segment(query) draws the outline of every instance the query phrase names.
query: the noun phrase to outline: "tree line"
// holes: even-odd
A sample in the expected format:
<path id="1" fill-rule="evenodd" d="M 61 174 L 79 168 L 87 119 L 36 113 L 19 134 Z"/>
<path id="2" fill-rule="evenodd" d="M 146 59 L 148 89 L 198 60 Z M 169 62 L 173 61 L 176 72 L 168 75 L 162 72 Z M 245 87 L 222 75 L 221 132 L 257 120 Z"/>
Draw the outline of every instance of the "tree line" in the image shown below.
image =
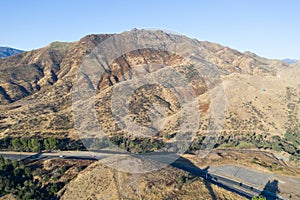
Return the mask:
<path id="1" fill-rule="evenodd" d="M 75 141 L 73 140 L 67 139 L 45 138 L 2 138 L 4 139 L 0 139 L 0 149 L 3 150 L 10 150 L 26 152 L 35 152 L 46 151 L 59 150 L 57 149 L 64 150 L 85 150 L 84 146 L 80 140 Z"/>
<path id="2" fill-rule="evenodd" d="M 220 136 L 217 142 L 214 147 L 233 148 L 247 149 L 252 148 L 264 149 L 268 149 L 276 151 L 283 151 L 288 153 L 291 155 L 290 160 L 296 161 L 300 160 L 300 148 L 299 150 L 300 142 L 300 134 L 296 133 L 286 133 L 283 137 L 277 136 L 272 136 L 267 139 L 267 135 L 251 133 L 246 134 L 228 135 Z M 192 143 L 188 151 L 190 152 L 194 152 L 201 149 L 205 136 L 201 136 Z"/>
<path id="3" fill-rule="evenodd" d="M 166 146 L 162 140 L 152 140 L 148 138 L 137 138 L 133 139 L 122 136 L 114 136 L 107 138 L 83 138 L 80 140 L 63 139 L 49 138 L 8 138 L 0 139 L 0 150 L 9 150 L 27 152 L 36 152 L 58 150 L 81 150 L 92 149 L 97 150 L 102 149 L 109 148 L 113 145 L 116 145 L 125 150 L 135 153 L 142 153 L 155 151 L 160 149 Z"/>

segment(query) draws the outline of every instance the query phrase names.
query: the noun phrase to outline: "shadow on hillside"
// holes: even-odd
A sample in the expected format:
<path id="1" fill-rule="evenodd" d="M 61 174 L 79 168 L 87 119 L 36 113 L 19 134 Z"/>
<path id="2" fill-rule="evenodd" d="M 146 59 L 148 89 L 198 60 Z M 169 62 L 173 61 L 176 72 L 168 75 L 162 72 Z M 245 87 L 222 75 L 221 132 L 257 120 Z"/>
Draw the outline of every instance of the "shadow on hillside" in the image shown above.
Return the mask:
<path id="1" fill-rule="evenodd" d="M 211 197 L 211 199 L 217 199 L 212 187 L 211 188 L 211 184 L 213 184 L 223 188 L 227 190 L 235 193 L 239 195 L 243 196 L 247 198 L 252 198 L 239 191 L 229 187 L 217 181 L 211 176 L 208 172 L 209 167 L 202 169 L 193 164 L 191 161 L 185 158 L 180 156 L 179 158 L 172 163 L 170 165 L 176 168 L 186 171 L 195 176 L 203 178 L 205 184 L 207 188 L 210 193 Z"/>
<path id="2" fill-rule="evenodd" d="M 175 154 L 167 154 L 167 157 L 177 156 L 176 160 L 170 163 L 168 163 L 169 159 L 162 159 L 166 157 L 164 156 L 153 156 L 149 159 L 165 164 L 167 164 L 175 168 L 180 169 L 189 173 L 195 177 L 199 177 L 203 178 L 203 181 L 206 187 L 210 194 L 212 200 L 218 199 L 212 187 L 212 184 L 216 185 L 230 191 L 247 198 L 252 198 L 239 191 L 229 187 L 219 182 L 208 173 L 209 166 L 203 169 L 202 169 L 193 164 L 191 161 L 183 157 L 179 156 Z"/>
<path id="3" fill-rule="evenodd" d="M 200 168 L 195 165 L 190 161 L 189 160 L 182 157 L 179 157 L 176 161 L 171 164 L 171 166 L 175 167 L 188 172 L 195 176 L 199 176 L 203 178 L 204 178 L 204 183 L 206 187 L 210 194 L 212 200 L 217 200 L 217 198 L 215 194 L 211 185 L 211 182 L 209 181 L 207 176 L 209 167 L 207 167 L 203 169 Z"/>
<path id="4" fill-rule="evenodd" d="M 214 192 L 210 182 L 206 181 L 204 181 L 204 183 L 209 192 L 211 196 L 211 199 L 213 200 L 217 200 L 217 198 Z"/>

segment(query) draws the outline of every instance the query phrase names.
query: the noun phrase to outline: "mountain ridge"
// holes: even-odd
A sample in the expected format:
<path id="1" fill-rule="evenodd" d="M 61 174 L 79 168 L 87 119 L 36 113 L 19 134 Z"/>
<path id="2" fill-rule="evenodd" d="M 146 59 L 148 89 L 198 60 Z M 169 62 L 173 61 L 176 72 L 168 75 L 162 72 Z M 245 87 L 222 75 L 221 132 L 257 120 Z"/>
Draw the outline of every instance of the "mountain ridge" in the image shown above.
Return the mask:
<path id="1" fill-rule="evenodd" d="M 20 50 L 8 47 L 0 47 L 0 58 L 3 58 L 11 56 L 22 53 L 23 52 L 25 51 L 21 50 Z"/>
<path id="2" fill-rule="evenodd" d="M 12 70 L 16 70 L 21 64 L 30 65 L 35 65 L 28 68 L 39 68 L 38 65 L 47 66 L 51 65 L 52 67 L 47 73 L 43 72 L 43 75 L 47 77 L 49 84 L 54 84 L 57 75 L 62 76 L 66 73 L 70 66 L 60 69 L 57 65 L 67 65 L 66 61 L 68 56 L 76 61 L 77 66 L 81 58 L 91 52 L 103 39 L 102 37 L 106 38 L 112 36 L 111 34 L 92 34 L 84 37 L 78 41 L 73 43 L 55 42 L 45 47 L 35 50 L 27 52 L 24 54 L 16 56 L 12 58 L 3 58 L 0 63 L 1 68 L 9 63 L 13 63 L 14 69 L 10 67 Z M 253 73 L 252 65 L 256 62 L 259 62 L 255 64 L 266 65 L 265 61 L 272 63 L 284 65 L 285 64 L 278 60 L 271 60 L 247 54 L 244 54 L 236 50 L 218 44 L 205 41 L 202 42 L 198 41 L 204 51 L 215 51 L 215 54 L 210 53 L 205 57 L 203 58 L 220 67 L 223 68 L 230 72 L 236 72 L 241 70 L 241 68 L 247 73 Z M 78 58 L 72 57 L 77 51 L 82 51 Z M 10 99 L 16 100 L 28 95 L 24 94 L 19 97 Z M 38 91 L 30 89 L 26 94 L 32 94 L 32 91 Z M 61 60 L 57 60 L 56 56 L 59 56 Z M 260 68 L 264 71 L 269 69 Z M 40 87 L 38 86 L 34 86 L 31 88 Z M 227 56 L 225 60 L 223 55 Z M 39 78 L 43 78 L 39 74 Z M 4 104 L 1 101 L 0 104 Z"/>
<path id="3" fill-rule="evenodd" d="M 178 45 L 191 40 L 184 36 L 174 35 L 159 31 L 135 30 L 127 33 L 127 41 L 137 41 L 146 46 L 149 38 L 163 47 L 155 49 L 147 48 L 130 51 L 118 57 L 110 63 L 101 57 L 99 46 L 118 34 L 96 34 L 88 35 L 75 42 L 54 42 L 45 47 L 6 58 L 0 59 L 0 142 L 8 143 L 14 138 L 20 138 L 26 141 L 32 138 L 37 140 L 42 146 L 44 138 L 57 138 L 69 150 L 75 150 L 84 146 L 87 150 L 106 149 L 105 139 L 111 142 L 108 146 L 110 152 L 115 145 L 125 151 L 136 154 L 141 153 L 175 151 L 181 153 L 189 152 L 185 156 L 202 167 L 207 167 L 226 163 L 249 166 L 270 173 L 288 175 L 289 165 L 299 169 L 298 163 L 288 162 L 299 158 L 299 146 L 300 114 L 299 110 L 300 76 L 298 64 L 293 65 L 277 60 L 264 58 L 250 52 L 241 52 L 212 42 L 192 40 L 198 63 L 205 71 L 201 74 L 190 60 L 165 48 L 170 40 Z M 153 198 L 172 198 L 241 199 L 241 197 L 197 179 L 190 180 L 189 176 L 171 166 L 148 174 L 132 174 L 115 170 L 101 164 L 102 160 L 91 165 L 76 176 L 72 181 L 65 185 L 59 193 L 60 199 L 89 198 L 134 198 L 138 195 Z M 126 105 L 122 104 L 121 92 L 126 92 L 133 80 L 140 79 L 147 82 L 147 77 L 156 77 L 190 89 L 193 94 L 191 104 L 181 101 L 175 94 L 186 94 L 181 88 L 169 87 L 153 83 L 140 86 L 127 96 Z M 198 154 L 203 148 L 203 144 L 216 148 L 217 152 L 213 152 L 200 160 Z M 98 59 L 91 73 L 84 71 L 84 64 L 90 57 Z M 140 129 L 135 130 L 135 126 L 127 128 L 123 120 L 129 116 L 133 124 L 152 131 L 144 132 Z M 182 85 L 180 78 L 166 75 L 166 69 L 171 69 L 184 78 L 186 85 Z M 124 116 L 116 114 L 118 105 L 122 107 L 128 106 L 128 115 Z M 113 156 L 107 163 L 115 164 L 116 169 L 120 169 L 122 163 Z M 197 122 L 185 124 L 196 111 Z M 46 169 L 51 165 L 56 169 L 59 165 L 50 163 L 54 160 L 45 160 Z M 219 121 L 223 123 L 220 130 L 214 129 Z M 268 151 L 276 152 L 276 156 L 264 155 Z M 93 75 L 99 73 L 97 66 L 104 72 L 98 77 Z M 119 190 L 128 191 L 124 197 L 119 194 Z M 176 141 L 184 141 L 184 145 L 177 147 Z M 121 49 L 123 44 L 112 43 L 112 49 L 115 45 Z M 222 97 L 220 101 L 214 101 L 218 93 Z M 192 129 L 196 134 L 183 135 Z M 145 161 L 143 165 L 150 167 L 151 162 Z M 299 175 L 298 169 L 289 173 Z M 90 91 L 94 93 L 92 97 L 86 95 Z M 150 195 L 148 188 L 156 192 Z M 98 134 L 100 126 L 103 134 Z M 95 108 L 94 114 L 89 107 Z M 123 90 L 116 90 L 124 85 Z M 79 111 L 73 108 L 78 105 Z M 203 142 L 208 137 L 208 143 Z M 64 160 L 59 157 L 58 162 Z M 186 106 L 186 110 L 181 109 Z"/>
<path id="4" fill-rule="evenodd" d="M 0 129 L 0 137 L 19 137 L 24 135 L 45 137 L 51 135 L 57 137 L 65 137 L 78 138 L 75 128 L 71 110 L 72 104 L 72 93 L 75 79 L 84 60 L 99 44 L 112 36 L 111 34 L 92 34 L 81 38 L 78 42 L 67 43 L 55 42 L 43 48 L 27 52 L 0 60 L 0 105 L 2 117 Z M 201 103 L 200 107 L 206 114 L 210 112 L 209 94 L 203 81 L 193 76 L 193 72 L 186 66 L 182 66 L 183 59 L 163 51 L 143 50 L 130 52 L 119 58 L 110 66 L 109 73 L 104 74 L 99 84 L 100 94 L 98 104 L 104 106 L 98 110 L 104 113 L 101 117 L 103 129 L 114 132 L 119 130 L 108 112 L 110 104 L 106 103 L 113 87 L 124 80 L 123 76 L 137 65 L 142 64 L 160 63 L 170 65 L 192 79 L 191 87 L 193 87 Z M 198 55 L 206 62 L 218 69 L 226 84 L 236 87 L 232 82 L 242 85 L 246 83 L 241 77 L 254 77 L 250 84 L 257 84 L 255 77 L 259 77 L 259 80 L 276 78 L 281 70 L 290 68 L 289 65 L 278 60 L 272 60 L 260 57 L 254 54 L 244 54 L 236 50 L 218 44 L 205 41 L 194 41 L 202 54 Z M 170 119 L 174 121 L 172 126 L 166 128 L 164 132 L 173 131 L 177 117 L 176 101 L 168 91 L 157 88 L 157 94 L 147 94 L 147 101 L 161 103 L 155 96 L 160 96 L 163 100 L 167 98 L 170 105 L 166 112 L 173 113 Z M 182 39 L 182 36 L 172 35 L 158 31 L 150 32 L 151 37 L 167 38 L 172 37 L 174 41 Z M 234 108 L 227 114 L 237 118 L 248 115 L 241 113 L 234 113 Z M 140 122 L 147 123 L 147 113 L 136 116 Z M 258 87 L 258 97 L 267 93 L 260 94 L 261 86 L 250 87 L 246 85 L 252 93 Z M 261 131 L 267 131 L 269 126 L 262 121 L 264 127 Z M 252 117 L 259 121 L 261 117 L 254 113 Z M 237 97 L 236 102 L 248 104 Z M 142 31 L 141 38 L 149 36 Z M 140 112 L 145 112 L 145 110 L 135 107 Z M 240 94 L 247 95 L 242 89 Z M 226 99 L 230 105 L 232 99 Z M 283 126 L 281 120 L 277 126 Z M 259 104 L 252 106 L 258 109 Z M 248 125 L 244 121 L 243 126 Z M 234 90 L 228 92 L 233 93 Z"/>
<path id="5" fill-rule="evenodd" d="M 294 64 L 298 62 L 298 61 L 299 60 L 295 59 L 286 58 L 281 61 L 288 63 L 289 64 Z"/>

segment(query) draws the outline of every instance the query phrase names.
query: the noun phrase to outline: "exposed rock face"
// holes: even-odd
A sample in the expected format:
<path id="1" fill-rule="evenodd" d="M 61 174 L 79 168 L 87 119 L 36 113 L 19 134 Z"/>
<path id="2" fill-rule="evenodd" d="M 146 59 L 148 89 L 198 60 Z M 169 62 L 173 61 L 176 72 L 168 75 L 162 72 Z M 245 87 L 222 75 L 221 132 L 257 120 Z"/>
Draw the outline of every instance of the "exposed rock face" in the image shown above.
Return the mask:
<path id="1" fill-rule="evenodd" d="M 77 137 L 71 112 L 72 102 L 72 89 L 80 68 L 86 58 L 99 44 L 113 35 L 105 35 L 89 35 L 76 42 L 70 43 L 55 42 L 44 48 L 20 54 L 0 60 L 0 110 L 1 114 L 0 125 L 0 137 L 31 135 L 65 137 Z M 286 120 L 287 104 L 296 100 L 299 90 L 297 73 L 289 73 L 300 69 L 278 60 L 269 60 L 248 52 L 244 53 L 213 43 L 194 40 L 194 45 L 197 46 L 198 57 L 201 58 L 201 62 L 218 69 L 224 85 L 226 96 L 224 97 L 227 104 L 225 126 L 228 130 L 237 129 L 258 129 L 262 131 L 283 131 Z M 138 66 L 147 65 L 143 68 L 145 75 L 162 72 L 165 66 L 170 66 L 185 76 L 189 81 L 189 87 L 193 88 L 201 113 L 201 122 L 200 130 L 206 130 L 211 109 L 209 90 L 203 78 L 193 71 L 193 66 L 186 60 L 180 56 L 168 51 L 148 49 L 129 52 L 119 57 L 112 63 L 99 80 L 96 105 L 98 112 L 98 118 L 102 129 L 110 133 L 121 133 L 120 128 L 111 112 L 111 100 L 110 96 L 115 86 L 132 78 L 130 72 Z M 148 111 L 153 109 L 156 117 L 163 111 L 167 116 L 167 122 L 159 134 L 173 133 L 177 131 L 180 115 L 180 105 L 171 91 L 157 85 L 141 88 L 129 99 L 132 113 L 131 117 L 137 123 L 149 125 L 151 116 Z M 184 36 L 171 35 L 160 31 L 153 31 L 150 36 L 142 31 L 141 37 L 165 38 L 169 40 L 179 41 L 183 40 Z M 296 96 L 293 100 L 286 100 L 286 87 L 292 88 Z M 160 106 L 162 110 L 151 107 L 153 103 Z M 249 127 L 249 120 L 255 121 L 254 127 Z M 289 79 L 289 74 L 293 74 L 294 77 Z M 274 116 L 271 120 L 265 116 Z M 88 76 L 83 81 L 90 81 Z M 279 80 L 278 74 L 282 74 Z M 267 92 L 262 92 L 262 88 Z"/>

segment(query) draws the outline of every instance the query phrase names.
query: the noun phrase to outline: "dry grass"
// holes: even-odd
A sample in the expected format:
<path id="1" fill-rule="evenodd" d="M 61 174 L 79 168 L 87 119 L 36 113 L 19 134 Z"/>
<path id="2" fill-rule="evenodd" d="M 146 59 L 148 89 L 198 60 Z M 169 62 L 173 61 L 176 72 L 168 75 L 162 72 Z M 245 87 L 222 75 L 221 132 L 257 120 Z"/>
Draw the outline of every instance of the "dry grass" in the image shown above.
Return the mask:
<path id="1" fill-rule="evenodd" d="M 193 199 L 197 200 L 202 199 L 204 200 L 217 198 L 218 199 L 243 199 L 242 197 L 213 185 L 206 184 L 201 180 L 197 178 L 189 180 L 191 181 L 182 185 L 181 185 L 176 182 L 176 177 L 183 176 L 187 176 L 186 172 L 170 167 L 168 167 L 158 171 L 141 174 L 133 174 L 117 171 L 102 165 L 100 161 L 93 164 L 79 174 L 77 178 L 71 181 L 61 192 L 62 196 L 61 199 L 131 199 Z"/>

